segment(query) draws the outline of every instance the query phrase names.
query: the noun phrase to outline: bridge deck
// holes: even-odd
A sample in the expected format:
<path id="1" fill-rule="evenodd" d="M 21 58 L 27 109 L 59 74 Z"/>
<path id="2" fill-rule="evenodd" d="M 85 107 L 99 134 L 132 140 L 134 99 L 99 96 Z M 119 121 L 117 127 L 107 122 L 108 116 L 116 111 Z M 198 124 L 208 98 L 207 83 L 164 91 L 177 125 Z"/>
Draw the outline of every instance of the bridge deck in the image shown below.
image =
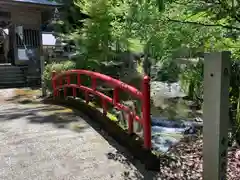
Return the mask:
<path id="1" fill-rule="evenodd" d="M 9 180 L 81 180 L 102 180 L 115 179 L 119 180 L 128 178 L 135 179 L 142 179 L 144 175 L 148 179 L 152 179 L 152 174 L 143 171 L 143 165 L 133 165 L 129 160 L 128 153 L 114 141 L 89 125 L 86 117 L 82 118 L 69 110 L 62 107 L 38 104 L 28 105 L 21 105 L 13 103 L 8 103 L 2 99 L 0 110 L 0 165 L 0 179 Z M 9 96 L 9 94 L 0 92 L 1 96 Z M 67 118 L 67 122 L 62 120 Z"/>

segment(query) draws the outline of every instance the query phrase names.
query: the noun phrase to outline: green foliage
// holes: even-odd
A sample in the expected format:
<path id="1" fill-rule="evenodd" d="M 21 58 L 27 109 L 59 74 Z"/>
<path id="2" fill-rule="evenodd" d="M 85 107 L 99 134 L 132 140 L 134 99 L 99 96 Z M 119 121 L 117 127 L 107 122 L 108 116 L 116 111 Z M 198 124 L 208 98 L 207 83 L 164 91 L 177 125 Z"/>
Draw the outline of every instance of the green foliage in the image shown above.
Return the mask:
<path id="1" fill-rule="evenodd" d="M 136 52 L 143 52 L 151 58 L 147 58 L 153 66 L 160 61 L 163 67 L 153 72 L 155 79 L 170 82 L 178 81 L 179 75 L 183 86 L 192 99 L 197 100 L 202 98 L 203 67 L 201 63 L 188 65 L 182 72 L 174 63 L 176 58 L 200 58 L 198 53 L 227 50 L 231 51 L 233 59 L 239 60 L 240 56 L 239 26 L 240 20 L 240 6 L 238 1 L 223 0 L 219 1 L 193 0 L 140 0 L 134 1 L 120 0 L 57 0 L 64 4 L 63 13 L 62 18 L 57 20 L 55 23 L 57 31 L 62 39 L 74 41 L 76 45 L 78 56 L 75 61 L 76 68 L 93 70 L 116 77 L 119 75 L 119 65 L 122 61 L 116 58 L 119 52 L 130 50 Z M 239 87 L 240 83 L 236 80 L 240 68 L 234 65 L 232 69 L 230 99 L 234 109 L 238 109 L 237 105 L 239 101 Z M 47 67 L 49 72 L 53 69 L 64 68 L 54 64 Z M 50 77 L 49 73 L 44 73 L 48 81 Z M 139 86 L 138 81 L 134 80 L 137 84 L 134 86 Z"/>
<path id="2" fill-rule="evenodd" d="M 181 70 L 179 66 L 175 61 L 171 60 L 167 61 L 164 61 L 161 68 L 158 71 L 156 76 L 152 78 L 156 79 L 155 80 L 171 83 L 176 82 L 178 81 Z"/>
<path id="3" fill-rule="evenodd" d="M 64 4 L 63 13 L 63 18 L 60 23 L 64 24 L 69 28 L 63 38 L 72 39 L 79 45 L 79 51 L 83 51 L 90 56 L 98 57 L 98 59 L 105 60 L 112 56 L 112 50 L 120 50 L 133 49 L 144 50 L 138 46 L 138 40 L 146 51 L 152 57 L 159 60 L 167 60 L 172 57 L 178 56 L 181 50 L 187 48 L 191 50 L 191 56 L 195 55 L 198 51 L 214 51 L 229 50 L 233 53 L 234 57 L 239 57 L 239 48 L 238 33 L 239 29 L 235 26 L 239 21 L 239 3 L 235 1 L 221 1 L 217 2 L 213 1 L 197 0 L 192 1 L 184 0 L 154 0 L 150 1 L 146 0 L 136 1 L 98 0 L 100 1 L 88 0 L 57 0 Z M 66 18 L 71 15 L 70 19 Z M 81 22 L 81 26 L 77 23 Z M 134 42 L 132 45 L 132 38 Z"/>
<path id="4" fill-rule="evenodd" d="M 189 98 L 194 100 L 196 101 L 203 98 L 203 63 L 202 59 L 199 59 L 199 60 L 196 64 L 192 63 L 187 64 L 187 66 L 186 66 L 181 74 L 181 82 L 182 87 L 188 95 Z"/>
<path id="5" fill-rule="evenodd" d="M 230 89 L 230 96 L 231 110 L 231 114 L 230 114 L 233 131 L 233 136 L 238 142 L 240 145 L 240 62 L 238 61 L 233 61 L 231 66 L 231 70 Z"/>
<path id="6" fill-rule="evenodd" d="M 76 69 L 76 64 L 74 62 L 70 61 L 65 61 L 61 62 L 54 62 L 50 64 L 48 64 L 45 68 L 43 75 L 43 78 L 46 86 L 48 90 L 52 91 L 52 83 L 51 85 L 52 73 L 54 71 L 56 71 L 57 74 L 68 70 L 75 69 Z"/>
<path id="7" fill-rule="evenodd" d="M 77 6 L 75 6 L 74 1 L 76 0 L 54 0 L 57 2 L 61 4 L 63 4 L 63 6 L 58 9 L 60 10 L 59 14 L 55 14 L 54 17 L 55 17 L 52 22 L 51 22 L 54 28 L 55 32 L 58 36 L 62 36 L 65 37 L 64 34 L 69 34 L 75 32 L 75 29 L 81 28 L 83 23 L 82 22 L 83 19 L 88 18 L 88 16 L 86 14 L 82 13 L 80 8 Z"/>

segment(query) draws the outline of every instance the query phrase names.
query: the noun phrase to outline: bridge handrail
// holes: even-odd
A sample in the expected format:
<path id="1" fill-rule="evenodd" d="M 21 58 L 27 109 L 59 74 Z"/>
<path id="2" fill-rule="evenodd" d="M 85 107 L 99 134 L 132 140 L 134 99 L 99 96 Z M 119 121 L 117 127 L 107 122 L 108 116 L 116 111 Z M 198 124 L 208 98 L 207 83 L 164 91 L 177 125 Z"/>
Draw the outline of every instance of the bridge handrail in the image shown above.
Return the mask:
<path id="1" fill-rule="evenodd" d="M 142 91 L 140 91 L 134 87 L 131 86 L 121 81 L 100 73 L 86 70 L 71 70 L 63 72 L 57 75 L 55 71 L 52 72 L 52 76 L 53 96 L 57 97 L 59 93 L 60 88 L 64 90 L 64 96 L 67 97 L 67 92 L 66 88 L 72 88 L 73 92 L 73 97 L 76 97 L 76 89 L 82 89 L 85 93 L 85 99 L 87 104 L 89 101 L 88 94 L 92 94 L 100 97 L 102 101 L 103 113 L 105 116 L 107 112 L 107 103 L 111 103 L 115 107 L 120 110 L 127 112 L 129 114 L 128 125 L 129 123 L 128 131 L 131 135 L 133 132 L 133 120 L 137 121 L 142 125 L 143 129 L 144 147 L 147 149 L 151 149 L 151 130 L 150 107 L 150 79 L 148 76 L 144 76 L 143 81 Z M 119 96 L 119 90 L 122 90 L 126 92 L 139 99 L 142 103 L 142 117 L 137 116 L 131 109 L 124 105 L 120 103 Z M 113 93 L 113 98 L 106 95 L 101 92 L 97 91 L 97 79 L 107 82 L 105 83 L 114 88 Z M 81 75 L 86 75 L 91 77 L 91 87 L 88 87 L 81 84 Z M 71 84 L 71 75 L 77 75 L 77 84 Z M 66 77 L 66 84 L 63 83 L 63 77 Z"/>

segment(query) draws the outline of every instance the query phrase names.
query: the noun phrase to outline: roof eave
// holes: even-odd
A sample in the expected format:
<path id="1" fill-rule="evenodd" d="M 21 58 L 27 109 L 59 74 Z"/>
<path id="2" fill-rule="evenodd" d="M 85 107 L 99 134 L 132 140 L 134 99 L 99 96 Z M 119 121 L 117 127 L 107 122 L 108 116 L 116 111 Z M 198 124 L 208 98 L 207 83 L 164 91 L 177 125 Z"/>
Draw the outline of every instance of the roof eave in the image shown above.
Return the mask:
<path id="1" fill-rule="evenodd" d="M 63 5 L 61 4 L 44 4 L 38 3 L 30 2 L 16 1 L 12 0 L 7 2 L 5 1 L 7 4 L 16 4 L 14 5 L 19 4 L 25 4 L 35 6 L 47 8 L 51 8 L 60 7 Z M 0 1 L 1 3 L 1 0 Z"/>

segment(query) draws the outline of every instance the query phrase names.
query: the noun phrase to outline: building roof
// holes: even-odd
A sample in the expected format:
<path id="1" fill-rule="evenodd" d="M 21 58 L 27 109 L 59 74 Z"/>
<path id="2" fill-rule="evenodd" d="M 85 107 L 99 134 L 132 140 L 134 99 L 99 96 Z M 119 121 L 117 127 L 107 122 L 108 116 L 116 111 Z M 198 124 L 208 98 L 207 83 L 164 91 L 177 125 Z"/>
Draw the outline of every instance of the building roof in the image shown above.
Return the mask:
<path id="1" fill-rule="evenodd" d="M 54 6 L 58 6 L 61 4 L 54 2 L 56 1 L 48 0 L 14 0 L 13 1 L 18 2 L 29 3 L 34 4 L 45 5 Z"/>

